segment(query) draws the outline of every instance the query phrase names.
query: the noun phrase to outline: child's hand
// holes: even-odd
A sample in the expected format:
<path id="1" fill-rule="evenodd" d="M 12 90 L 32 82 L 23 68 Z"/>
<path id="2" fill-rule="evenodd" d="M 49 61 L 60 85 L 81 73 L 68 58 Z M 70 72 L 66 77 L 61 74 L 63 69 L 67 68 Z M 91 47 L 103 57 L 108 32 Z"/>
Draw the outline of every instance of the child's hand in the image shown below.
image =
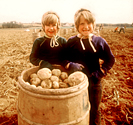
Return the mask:
<path id="1" fill-rule="evenodd" d="M 105 73 L 105 69 L 104 71 L 101 67 L 100 69 L 103 73 L 104 75 Z"/>
<path id="2" fill-rule="evenodd" d="M 76 71 L 81 70 L 83 69 L 81 68 L 85 68 L 84 67 L 82 64 L 70 62 L 69 68 L 71 68 Z"/>
<path id="3" fill-rule="evenodd" d="M 101 71 L 102 70 L 98 70 L 95 72 L 93 72 L 91 76 L 100 80 L 100 79 L 106 75 L 106 74 Z"/>
<path id="4" fill-rule="evenodd" d="M 40 70 L 42 68 L 48 68 L 52 70 L 52 66 L 49 62 L 42 60 L 39 65 Z"/>
<path id="5" fill-rule="evenodd" d="M 68 70 L 69 68 L 70 72 L 81 71 L 84 67 L 82 64 L 70 62 L 69 65 Z"/>

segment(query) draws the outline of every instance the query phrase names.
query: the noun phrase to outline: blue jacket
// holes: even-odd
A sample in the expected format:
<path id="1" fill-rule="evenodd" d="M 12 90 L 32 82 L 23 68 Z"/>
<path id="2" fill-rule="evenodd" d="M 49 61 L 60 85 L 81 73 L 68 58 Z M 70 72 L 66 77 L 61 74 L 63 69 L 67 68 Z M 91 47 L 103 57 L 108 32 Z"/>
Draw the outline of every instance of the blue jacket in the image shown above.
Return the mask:
<path id="1" fill-rule="evenodd" d="M 100 67 L 99 60 L 100 59 L 104 60 L 102 67 L 105 71 L 107 71 L 111 69 L 115 61 L 115 59 L 110 49 L 108 44 L 107 43 L 103 38 L 93 35 L 92 38 L 92 43 L 94 47 L 96 50 L 96 52 L 94 52 L 88 40 L 89 39 L 82 39 L 84 46 L 85 46 L 85 50 L 83 50 L 83 49 L 80 42 L 80 38 L 76 37 L 78 36 L 74 36 L 70 38 L 69 37 L 66 47 L 66 57 L 67 59 L 65 63 L 72 62 L 79 63 L 83 65 L 84 65 L 85 69 L 86 70 L 88 75 L 91 75 L 93 72 L 100 71 Z"/>

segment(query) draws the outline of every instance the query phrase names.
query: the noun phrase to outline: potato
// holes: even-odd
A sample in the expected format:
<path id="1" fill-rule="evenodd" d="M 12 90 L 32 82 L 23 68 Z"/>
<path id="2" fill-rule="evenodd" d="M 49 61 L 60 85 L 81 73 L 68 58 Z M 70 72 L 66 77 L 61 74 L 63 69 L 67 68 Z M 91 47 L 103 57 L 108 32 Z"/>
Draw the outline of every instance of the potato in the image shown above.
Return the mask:
<path id="1" fill-rule="evenodd" d="M 37 88 L 41 88 L 42 90 L 42 86 L 37 86 Z"/>
<path id="2" fill-rule="evenodd" d="M 44 79 L 41 83 L 42 88 L 44 88 L 48 89 L 52 88 L 52 84 L 51 80 L 47 79 L 45 81 Z"/>
<path id="3" fill-rule="evenodd" d="M 30 83 L 28 82 L 24 82 L 28 85 L 30 85 Z"/>
<path id="4" fill-rule="evenodd" d="M 62 72 L 60 76 L 63 81 L 65 79 L 68 78 L 68 73 L 66 72 Z"/>
<path id="5" fill-rule="evenodd" d="M 68 83 L 69 82 L 68 79 L 68 78 L 63 81 L 64 83 Z"/>
<path id="6" fill-rule="evenodd" d="M 43 68 L 39 70 L 38 69 L 37 76 L 42 80 L 44 80 L 50 78 L 52 74 L 51 70 L 47 68 Z"/>
<path id="7" fill-rule="evenodd" d="M 70 87 L 71 85 L 71 87 L 76 85 L 76 82 L 69 82 L 70 83 L 68 83 Z"/>
<path id="8" fill-rule="evenodd" d="M 58 82 L 59 81 L 59 77 L 55 76 L 52 75 L 50 79 L 53 83 L 55 81 Z"/>
<path id="9" fill-rule="evenodd" d="M 59 87 L 62 88 L 68 88 L 68 84 L 63 82 L 59 82 Z"/>
<path id="10" fill-rule="evenodd" d="M 62 79 L 59 78 L 59 82 L 62 82 Z"/>
<path id="11" fill-rule="evenodd" d="M 61 75 L 61 70 L 59 69 L 53 69 L 52 71 L 52 75 L 54 75 L 58 77 Z"/>
<path id="12" fill-rule="evenodd" d="M 35 88 L 37 87 L 34 85 L 30 85 Z"/>
<path id="13" fill-rule="evenodd" d="M 73 73 L 68 76 L 68 83 L 70 86 L 74 86 L 80 84 L 84 79 L 84 73 L 80 72 L 81 71 L 77 71 Z"/>
<path id="14" fill-rule="evenodd" d="M 41 82 L 42 81 L 38 78 L 34 77 L 30 79 L 31 86 L 32 85 L 38 86 Z"/>
<path id="15" fill-rule="evenodd" d="M 38 78 L 37 74 L 35 73 L 34 73 L 30 75 L 30 78 Z"/>
<path id="16" fill-rule="evenodd" d="M 58 89 L 59 87 L 59 83 L 57 81 L 53 81 L 53 87 L 54 89 Z"/>

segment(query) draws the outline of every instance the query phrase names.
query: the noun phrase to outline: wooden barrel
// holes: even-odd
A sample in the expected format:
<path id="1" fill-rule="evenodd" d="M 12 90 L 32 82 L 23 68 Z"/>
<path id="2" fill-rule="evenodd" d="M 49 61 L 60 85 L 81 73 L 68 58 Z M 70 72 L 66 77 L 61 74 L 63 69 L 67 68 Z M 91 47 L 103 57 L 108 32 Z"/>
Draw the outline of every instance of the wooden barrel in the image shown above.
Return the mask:
<path id="1" fill-rule="evenodd" d="M 35 87 L 30 86 L 32 85 L 25 84 L 28 79 L 30 74 L 38 71 L 38 67 L 34 67 L 23 71 L 19 77 L 18 76 L 19 81 L 18 86 L 19 84 L 19 92 L 17 108 L 18 114 L 18 125 L 89 125 L 89 120 L 90 104 L 88 100 L 88 80 L 86 74 L 84 77 L 84 81 L 81 83 L 75 86 L 67 88 L 57 89 L 46 89 Z"/>

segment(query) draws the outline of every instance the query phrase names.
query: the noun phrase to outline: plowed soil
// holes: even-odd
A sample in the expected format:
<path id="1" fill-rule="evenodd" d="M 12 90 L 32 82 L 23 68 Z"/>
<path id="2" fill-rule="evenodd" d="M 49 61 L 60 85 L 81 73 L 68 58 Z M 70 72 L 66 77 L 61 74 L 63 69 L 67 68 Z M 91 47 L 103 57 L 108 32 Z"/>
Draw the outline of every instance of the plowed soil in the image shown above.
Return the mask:
<path id="1" fill-rule="evenodd" d="M 100 36 L 104 38 L 108 43 L 114 55 L 116 60 L 114 65 L 112 69 L 108 73 L 106 77 L 102 79 L 103 91 L 103 95 L 101 105 L 102 116 L 101 123 L 103 125 L 129 125 L 133 124 L 133 28 L 126 28 L 125 33 L 121 32 L 120 34 L 117 32 L 114 33 L 114 28 L 110 27 L 104 27 L 100 32 Z M 0 125 L 17 125 L 17 115 L 16 104 L 18 96 L 18 88 L 17 84 L 18 80 L 18 76 L 20 76 L 22 71 L 29 68 L 34 66 L 29 62 L 29 55 L 33 44 L 32 35 L 33 30 L 27 31 L 23 29 L 0 29 Z M 76 33 L 70 33 L 62 36 L 68 39 L 72 35 Z"/>

